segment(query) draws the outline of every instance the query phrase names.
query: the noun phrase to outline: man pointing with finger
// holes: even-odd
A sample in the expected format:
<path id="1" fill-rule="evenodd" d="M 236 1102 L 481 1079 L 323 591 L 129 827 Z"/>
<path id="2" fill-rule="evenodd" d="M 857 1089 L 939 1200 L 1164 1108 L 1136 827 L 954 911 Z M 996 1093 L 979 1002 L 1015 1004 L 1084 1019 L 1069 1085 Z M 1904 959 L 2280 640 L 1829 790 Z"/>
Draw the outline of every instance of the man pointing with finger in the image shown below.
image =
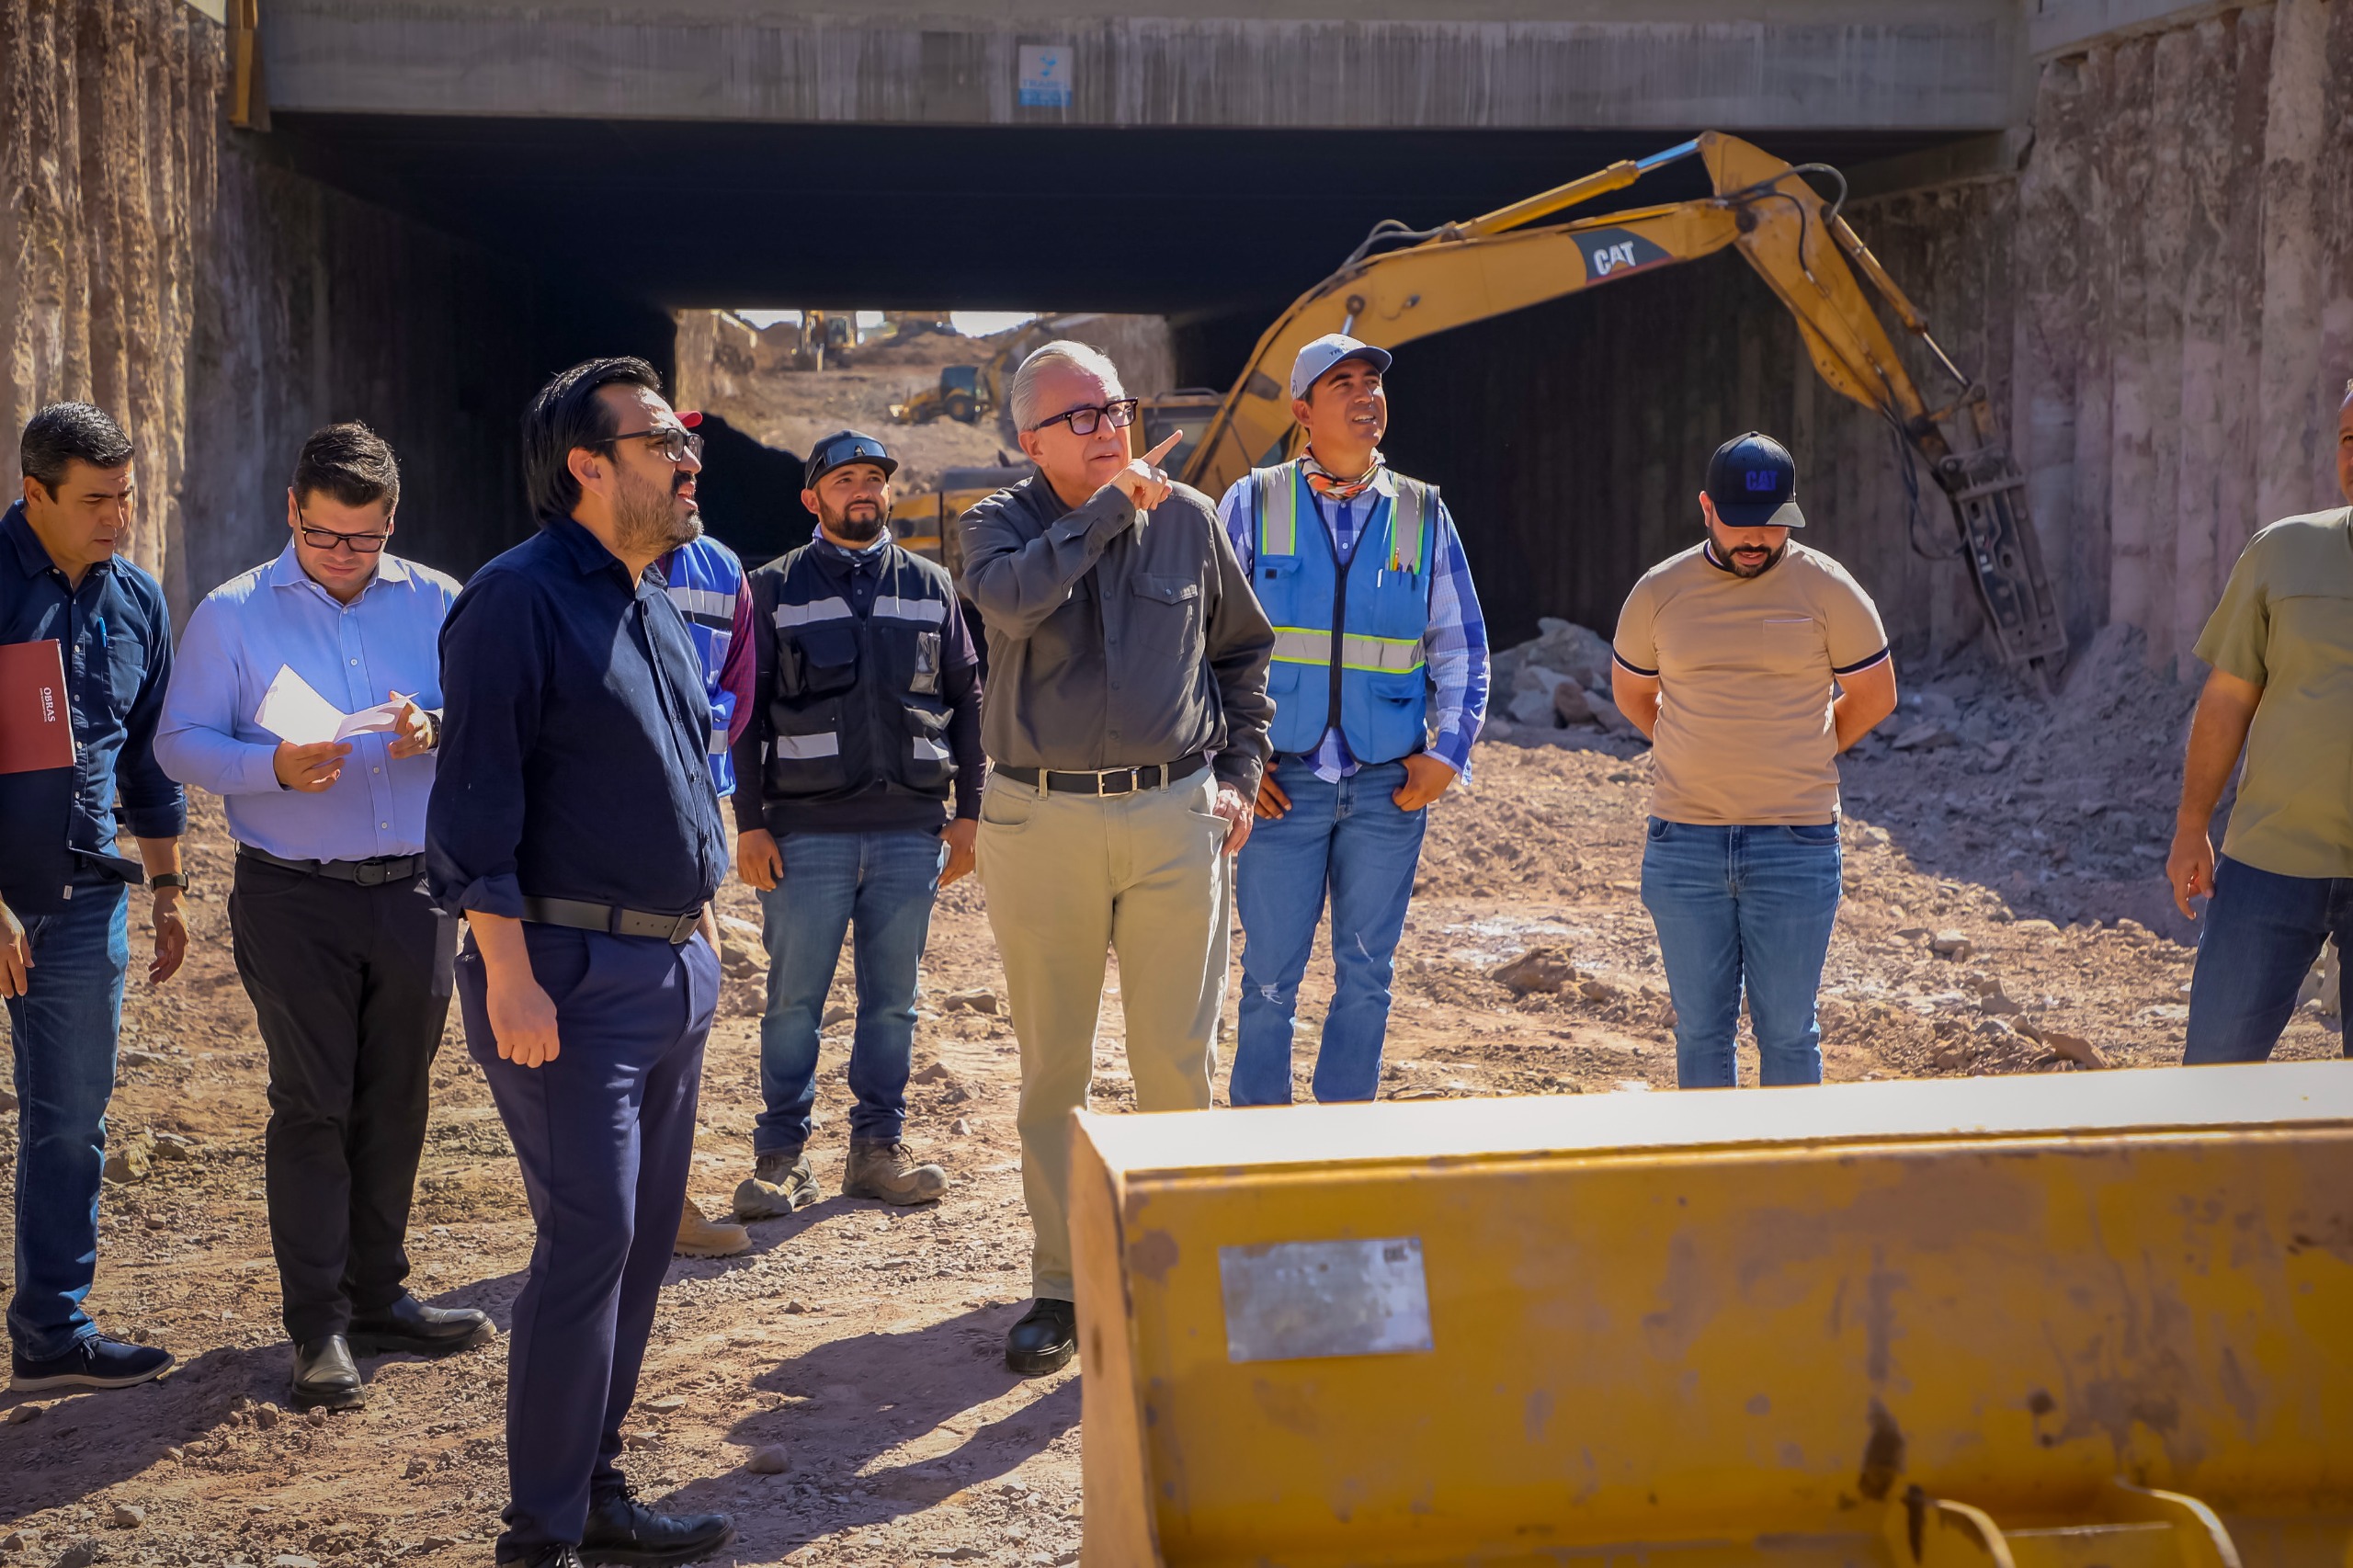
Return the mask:
<path id="1" fill-rule="evenodd" d="M 1067 1116 L 1088 1097 L 1107 947 L 1118 952 L 1127 1051 L 1140 1112 L 1208 1107 L 1216 1000 L 1225 972 L 1224 859 L 1248 838 L 1270 714 L 1264 687 L 1273 636 L 1206 496 L 1171 481 L 1158 466 L 1178 437 L 1131 461 L 1129 434 L 1137 412 L 1109 359 L 1079 343 L 1053 342 L 1034 352 L 1015 375 L 1007 403 L 1038 474 L 982 502 L 963 517 L 967 590 L 985 621 L 990 657 L 982 739 L 994 767 L 982 799 L 977 860 L 1006 972 L 1023 1076 L 1019 1119 L 1025 1190 L 1034 1227 L 1033 1307 L 1008 1335 L 1007 1365 L 1030 1376 L 1062 1367 L 1076 1350 L 1067 1208 Z"/>
<path id="2" fill-rule="evenodd" d="M 1490 671 L 1486 634 L 1461 540 L 1435 488 L 1390 470 L 1377 446 L 1387 431 L 1386 351 L 1333 333 L 1302 349 L 1291 371 L 1292 413 L 1309 437 L 1301 458 L 1237 480 L 1221 503 L 1221 518 L 1278 636 L 1268 688 L 1276 707 L 1270 764 L 1256 801 L 1260 825 L 1237 862 L 1236 899 L 1245 938 L 1243 993 L 1230 1099 L 1234 1106 L 1290 1104 L 1292 1092 L 1291 1046 L 1299 988 L 1328 892 L 1336 983 L 1316 1060 L 1313 1090 L 1318 1101 L 1372 1100 L 1378 1088 L 1393 970 L 1430 805 L 1466 772 L 1485 710 Z"/>

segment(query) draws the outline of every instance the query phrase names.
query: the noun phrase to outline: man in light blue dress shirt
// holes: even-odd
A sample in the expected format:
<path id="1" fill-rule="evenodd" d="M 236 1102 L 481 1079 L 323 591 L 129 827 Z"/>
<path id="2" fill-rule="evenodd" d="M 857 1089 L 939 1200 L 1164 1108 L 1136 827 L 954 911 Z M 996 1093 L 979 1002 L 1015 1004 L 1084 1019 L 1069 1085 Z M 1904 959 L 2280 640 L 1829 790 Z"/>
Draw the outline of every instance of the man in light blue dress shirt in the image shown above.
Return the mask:
<path id="1" fill-rule="evenodd" d="M 441 707 L 438 636 L 460 585 L 447 575 L 390 553 L 400 477 L 391 447 L 363 424 L 323 427 L 305 442 L 288 496 L 289 545 L 276 559 L 216 588 L 190 617 L 158 728 L 155 754 L 170 777 L 222 796 L 238 858 L 230 911 L 237 966 L 256 1009 L 270 1062 L 265 1184 L 299 1406 L 347 1407 L 366 1397 L 354 1357 L 393 1350 L 438 1355 L 479 1343 L 491 1332 L 482 1312 L 425 1306 L 406 1292 L 404 1241 L 428 1110 L 428 1074 L 451 995 L 454 924 L 435 911 L 423 886 L 425 824 Z M 256 720 L 280 672 L 291 672 L 335 709 L 350 715 L 398 699 L 389 727 L 335 739 L 283 739 Z"/>

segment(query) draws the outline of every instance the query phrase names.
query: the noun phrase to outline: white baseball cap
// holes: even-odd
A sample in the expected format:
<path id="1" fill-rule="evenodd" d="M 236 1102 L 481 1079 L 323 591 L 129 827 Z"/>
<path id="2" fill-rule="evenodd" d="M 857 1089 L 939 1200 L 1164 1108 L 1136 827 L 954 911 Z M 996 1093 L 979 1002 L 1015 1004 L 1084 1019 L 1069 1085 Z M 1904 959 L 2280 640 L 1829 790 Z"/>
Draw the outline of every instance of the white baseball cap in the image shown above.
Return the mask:
<path id="1" fill-rule="evenodd" d="M 1290 380 L 1290 394 L 1295 399 L 1304 399 L 1313 382 L 1343 360 L 1361 358 L 1384 374 L 1392 362 L 1392 356 L 1385 349 L 1369 346 L 1345 334 L 1334 333 L 1318 337 L 1302 348 L 1296 358 Z"/>

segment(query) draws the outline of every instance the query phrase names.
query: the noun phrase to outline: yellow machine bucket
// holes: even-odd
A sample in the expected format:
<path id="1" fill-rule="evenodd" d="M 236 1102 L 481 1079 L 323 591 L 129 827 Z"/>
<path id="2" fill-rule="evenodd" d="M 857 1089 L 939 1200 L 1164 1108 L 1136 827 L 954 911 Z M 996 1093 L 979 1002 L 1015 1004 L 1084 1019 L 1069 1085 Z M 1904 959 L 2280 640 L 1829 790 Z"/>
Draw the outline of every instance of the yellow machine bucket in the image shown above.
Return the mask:
<path id="1" fill-rule="evenodd" d="M 1597 1096 L 1074 1119 L 1073 1176 L 1088 1568 L 1586 1563 L 1885 1568 L 2353 1568 L 2353 1064 L 2307 1063 L 1709 1094 Z"/>

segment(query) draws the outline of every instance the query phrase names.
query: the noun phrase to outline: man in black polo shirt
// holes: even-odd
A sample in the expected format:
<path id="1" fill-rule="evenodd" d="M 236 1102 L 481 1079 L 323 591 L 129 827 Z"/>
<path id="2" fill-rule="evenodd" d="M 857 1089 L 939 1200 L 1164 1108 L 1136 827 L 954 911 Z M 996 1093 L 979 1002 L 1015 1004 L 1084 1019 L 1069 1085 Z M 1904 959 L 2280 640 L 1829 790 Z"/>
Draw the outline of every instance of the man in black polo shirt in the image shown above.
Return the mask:
<path id="1" fill-rule="evenodd" d="M 898 546 L 888 533 L 894 460 L 876 437 L 845 429 L 812 447 L 801 499 L 820 518 L 815 539 L 751 574 L 757 676 L 753 716 L 735 745 L 738 873 L 761 894 L 770 969 L 762 1035 L 763 1109 L 754 1134 L 755 1171 L 734 1195 L 738 1220 L 776 1218 L 819 1198 L 807 1155 L 823 1011 L 846 936 L 855 925 L 858 1015 L 847 1074 L 855 1096 L 843 1193 L 895 1204 L 927 1203 L 947 1190 L 944 1170 L 915 1159 L 902 1140 L 919 971 L 937 890 L 972 869 L 984 759 L 979 738 L 981 697 L 973 649 L 948 573 Z M 955 812 L 942 829 L 952 788 Z"/>
<path id="2" fill-rule="evenodd" d="M 514 1313 L 508 1392 L 510 1498 L 496 1554 L 502 1563 L 676 1562 L 709 1554 L 733 1537 L 725 1515 L 665 1517 L 635 1502 L 615 1463 L 686 1191 L 703 1051 L 721 983 L 710 900 L 726 869 L 727 844 L 706 756 L 710 723 L 699 665 L 686 625 L 649 566 L 700 530 L 694 487 L 701 445 L 661 395 L 658 374 L 642 360 L 615 358 L 576 365 L 543 387 L 525 417 L 526 481 L 541 531 L 482 569 L 452 605 L 440 639 L 446 715 L 426 834 L 429 884 L 439 907 L 470 924 L 456 978 L 470 1049 L 485 1074 L 518 1154 L 539 1234 Z"/>

